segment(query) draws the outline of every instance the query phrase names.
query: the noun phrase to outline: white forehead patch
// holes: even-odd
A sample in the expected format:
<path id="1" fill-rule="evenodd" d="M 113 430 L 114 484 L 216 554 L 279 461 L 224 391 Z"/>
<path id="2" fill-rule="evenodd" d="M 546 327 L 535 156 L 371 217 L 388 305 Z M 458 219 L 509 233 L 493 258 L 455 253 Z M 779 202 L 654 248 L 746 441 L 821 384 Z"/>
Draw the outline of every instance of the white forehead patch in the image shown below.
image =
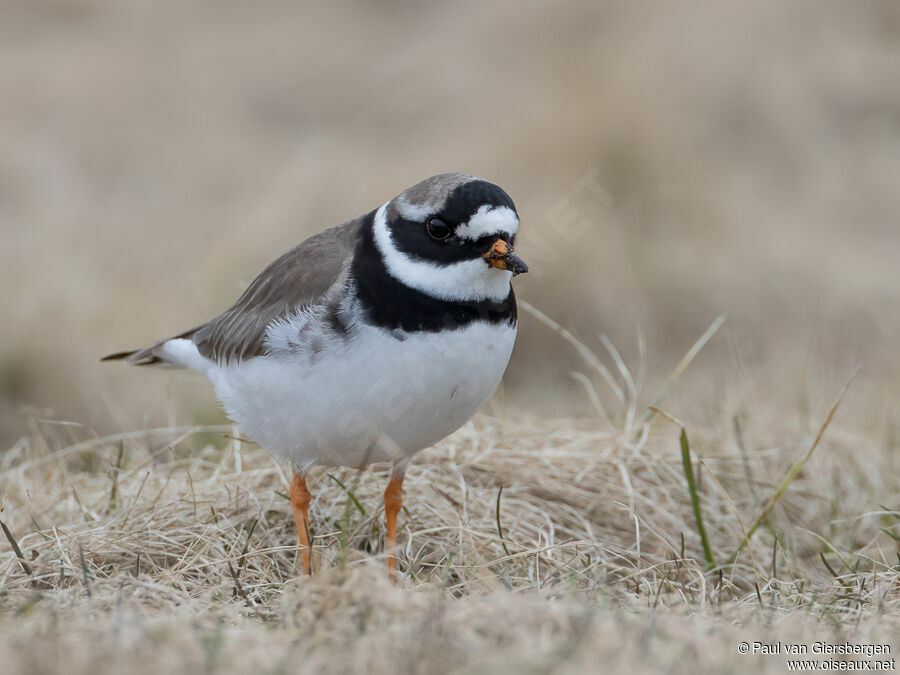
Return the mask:
<path id="1" fill-rule="evenodd" d="M 518 233 L 519 221 L 515 211 L 505 206 L 496 207 L 486 204 L 481 206 L 468 222 L 459 226 L 455 230 L 455 235 L 465 239 L 475 241 L 483 237 L 491 235 L 507 234 L 511 237 Z"/>
<path id="2" fill-rule="evenodd" d="M 435 298 L 448 301 L 471 301 L 490 300 L 499 302 L 505 299 L 510 291 L 511 272 L 489 266 L 481 258 L 444 265 L 413 259 L 395 247 L 386 221 L 386 203 L 376 211 L 373 225 L 375 244 L 382 256 L 389 274 L 402 283 Z"/>
<path id="3" fill-rule="evenodd" d="M 394 205 L 397 211 L 404 219 L 416 222 L 424 222 L 427 217 L 433 213 L 433 207 L 426 204 L 412 204 L 407 201 L 405 197 L 399 196 L 394 201 Z"/>

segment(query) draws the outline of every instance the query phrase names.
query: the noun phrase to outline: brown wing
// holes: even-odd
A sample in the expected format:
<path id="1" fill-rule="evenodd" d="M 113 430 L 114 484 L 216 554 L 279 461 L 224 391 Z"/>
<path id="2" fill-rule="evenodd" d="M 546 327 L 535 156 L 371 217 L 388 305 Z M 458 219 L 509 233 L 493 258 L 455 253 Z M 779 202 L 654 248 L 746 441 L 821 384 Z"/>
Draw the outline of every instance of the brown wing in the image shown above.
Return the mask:
<path id="1" fill-rule="evenodd" d="M 272 321 L 287 315 L 298 307 L 309 307 L 322 299 L 339 278 L 353 254 L 361 219 L 356 219 L 309 238 L 271 263 L 250 285 L 233 306 L 209 322 L 173 337 L 192 339 L 201 354 L 220 363 L 251 358 L 263 354 L 266 331 Z M 123 360 L 134 365 L 181 366 L 168 361 L 160 349 L 171 337 L 142 349 L 120 352 L 103 357 L 104 361 Z"/>
<path id="2" fill-rule="evenodd" d="M 202 355 L 220 362 L 247 359 L 265 353 L 264 340 L 267 328 L 273 320 L 286 316 L 300 306 L 311 306 L 324 296 L 337 280 L 352 256 L 360 223 L 357 219 L 312 236 L 274 261 L 259 274 L 233 306 L 217 317 L 194 331 L 191 337 Z"/>

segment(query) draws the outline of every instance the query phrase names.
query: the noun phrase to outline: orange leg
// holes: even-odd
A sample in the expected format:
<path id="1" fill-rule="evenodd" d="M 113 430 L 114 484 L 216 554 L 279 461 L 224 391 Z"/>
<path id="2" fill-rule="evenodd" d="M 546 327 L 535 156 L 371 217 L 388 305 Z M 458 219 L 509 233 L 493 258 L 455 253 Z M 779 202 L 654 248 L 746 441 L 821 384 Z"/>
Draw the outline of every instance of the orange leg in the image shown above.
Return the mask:
<path id="1" fill-rule="evenodd" d="M 386 529 L 385 550 L 388 554 L 387 563 L 390 576 L 393 581 L 396 577 L 397 519 L 402 504 L 402 489 L 403 479 L 402 475 L 392 475 L 384 494 Z"/>
<path id="2" fill-rule="evenodd" d="M 311 495 L 306 485 L 305 475 L 295 471 L 290 487 L 291 504 L 296 525 L 298 538 L 302 549 L 303 570 L 308 574 L 312 574 L 309 531 L 308 508 L 311 501 Z"/>

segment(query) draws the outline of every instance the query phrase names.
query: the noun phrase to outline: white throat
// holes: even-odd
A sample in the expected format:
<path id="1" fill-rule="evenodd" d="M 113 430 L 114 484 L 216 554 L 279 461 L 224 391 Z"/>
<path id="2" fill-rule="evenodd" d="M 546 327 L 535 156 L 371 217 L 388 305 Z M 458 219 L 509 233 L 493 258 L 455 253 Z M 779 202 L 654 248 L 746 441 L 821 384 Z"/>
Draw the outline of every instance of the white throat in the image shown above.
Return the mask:
<path id="1" fill-rule="evenodd" d="M 444 265 L 413 259 L 395 247 L 386 218 L 386 203 L 376 211 L 373 225 L 375 244 L 382 256 L 389 274 L 402 283 L 433 297 L 448 301 L 478 301 L 482 300 L 503 301 L 510 292 L 511 272 L 488 266 L 483 259 L 468 260 Z"/>

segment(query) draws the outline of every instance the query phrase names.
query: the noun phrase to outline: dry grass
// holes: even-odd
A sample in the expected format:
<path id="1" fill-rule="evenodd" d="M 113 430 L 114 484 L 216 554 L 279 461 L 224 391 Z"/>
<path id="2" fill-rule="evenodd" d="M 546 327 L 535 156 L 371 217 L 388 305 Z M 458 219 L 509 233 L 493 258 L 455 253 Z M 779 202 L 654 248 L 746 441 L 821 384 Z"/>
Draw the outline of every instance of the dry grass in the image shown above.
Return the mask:
<path id="1" fill-rule="evenodd" d="M 6 545 L 0 553 L 3 664 L 8 672 L 147 672 L 204 668 L 227 672 L 295 671 L 304 663 L 325 672 L 579 671 L 602 660 L 613 670 L 630 671 L 636 663 L 688 673 L 701 656 L 705 665 L 760 670 L 783 668 L 783 658 L 738 655 L 739 640 L 815 639 L 877 643 L 894 641 L 900 627 L 900 511 L 896 502 L 897 467 L 863 435 L 837 422 L 733 564 L 726 564 L 792 464 L 809 449 L 815 436 L 771 410 L 789 442 L 778 448 L 742 448 L 730 420 L 690 428 L 700 506 L 718 569 L 706 569 L 675 428 L 660 416 L 647 426 L 619 430 L 593 422 L 479 419 L 418 458 L 409 471 L 401 523 L 402 573 L 396 587 L 388 582 L 380 559 L 384 470 L 320 472 L 312 479 L 312 518 L 319 575 L 300 578 L 285 472 L 263 449 L 230 438 L 217 446 L 190 441 L 233 433 L 227 428 L 162 429 L 74 443 L 60 440 L 80 433 L 70 427 L 45 426 L 2 456 L 2 517 L 18 542 L 25 564 Z"/>

